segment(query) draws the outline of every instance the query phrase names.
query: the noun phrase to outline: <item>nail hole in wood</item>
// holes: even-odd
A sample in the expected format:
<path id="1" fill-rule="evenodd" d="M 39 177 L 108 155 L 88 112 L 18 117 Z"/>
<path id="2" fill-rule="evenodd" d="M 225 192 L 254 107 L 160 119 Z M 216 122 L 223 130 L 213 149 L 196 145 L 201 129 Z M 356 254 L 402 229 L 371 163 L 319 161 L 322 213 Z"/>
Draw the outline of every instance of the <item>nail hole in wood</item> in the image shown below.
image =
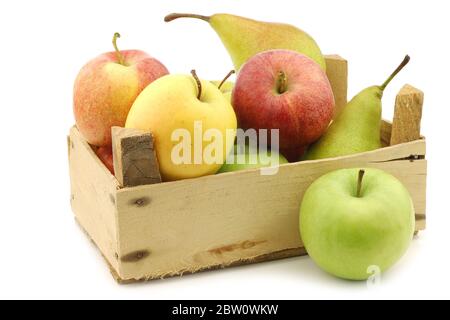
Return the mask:
<path id="1" fill-rule="evenodd" d="M 147 206 L 150 202 L 151 201 L 149 197 L 141 197 L 143 198 L 134 199 L 129 202 L 130 205 L 138 207 L 143 207 Z"/>
<path id="2" fill-rule="evenodd" d="M 113 195 L 111 194 L 109 194 L 110 201 L 114 204 L 115 204 L 115 199 Z"/>
<path id="3" fill-rule="evenodd" d="M 128 254 L 122 257 L 121 256 L 121 261 L 125 263 L 134 263 L 142 260 L 146 258 L 150 255 L 150 252 L 147 250 L 140 250 Z"/>
<path id="4" fill-rule="evenodd" d="M 115 253 L 114 255 L 116 260 L 119 260 L 119 256 L 118 253 Z"/>

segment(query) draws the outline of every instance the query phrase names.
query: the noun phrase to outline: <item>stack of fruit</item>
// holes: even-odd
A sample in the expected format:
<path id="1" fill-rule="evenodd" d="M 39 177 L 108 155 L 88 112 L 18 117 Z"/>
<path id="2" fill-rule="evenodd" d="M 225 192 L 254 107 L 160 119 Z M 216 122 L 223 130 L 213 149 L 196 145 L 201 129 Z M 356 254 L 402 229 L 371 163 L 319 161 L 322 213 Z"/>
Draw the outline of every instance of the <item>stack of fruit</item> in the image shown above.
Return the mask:
<path id="1" fill-rule="evenodd" d="M 279 134 L 276 140 L 272 138 L 265 143 L 273 147 L 266 155 L 278 157 L 277 164 L 289 161 L 312 160 L 347 155 L 380 148 L 381 97 L 386 86 L 409 61 L 408 56 L 383 85 L 367 88 L 354 97 L 332 123 L 334 100 L 332 89 L 325 72 L 325 60 L 316 42 L 306 32 L 286 24 L 261 22 L 227 14 L 217 14 L 210 17 L 191 14 L 170 14 L 164 20 L 168 22 L 180 18 L 197 18 L 208 22 L 220 37 L 231 56 L 237 75 L 235 84 L 226 80 L 234 71 L 230 72 L 223 81 L 207 81 L 199 79 L 194 69 L 187 75 L 171 75 L 162 63 L 139 50 L 120 51 L 117 47 L 117 33 L 112 37 L 115 51 L 101 55 L 84 66 L 76 79 L 74 91 L 74 112 L 78 129 L 110 170 L 114 171 L 111 147 L 111 127 L 118 126 L 144 130 L 152 133 L 162 178 L 166 181 L 190 178 L 230 171 L 267 166 L 261 159 L 261 143 L 254 145 L 234 146 L 238 130 L 276 130 Z M 314 260 L 327 271 L 343 278 L 364 279 L 368 277 L 367 266 L 376 265 L 383 271 L 393 264 L 406 250 L 414 229 L 414 212 L 408 192 L 394 177 L 377 170 L 348 169 L 331 173 L 317 180 L 305 194 L 301 210 L 301 231 L 306 248 Z M 243 161 L 237 163 L 227 161 L 230 157 L 235 158 L 238 153 L 244 153 Z"/>

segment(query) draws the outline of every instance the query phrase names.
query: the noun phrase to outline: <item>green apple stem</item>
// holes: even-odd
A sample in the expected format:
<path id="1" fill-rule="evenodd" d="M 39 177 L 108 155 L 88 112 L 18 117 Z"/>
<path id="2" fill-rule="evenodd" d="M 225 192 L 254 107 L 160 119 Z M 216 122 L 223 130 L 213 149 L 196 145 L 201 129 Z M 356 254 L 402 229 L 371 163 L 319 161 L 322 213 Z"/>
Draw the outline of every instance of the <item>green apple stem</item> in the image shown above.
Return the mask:
<path id="1" fill-rule="evenodd" d="M 210 17 L 196 14 L 178 13 L 174 13 L 167 15 L 164 19 L 165 22 L 169 22 L 179 18 L 194 18 L 203 20 L 207 22 L 211 21 L 210 20 Z"/>
<path id="2" fill-rule="evenodd" d="M 117 39 L 121 37 L 120 33 L 116 32 L 113 37 L 113 38 L 112 42 L 117 56 L 118 62 L 119 64 L 124 65 L 124 58 L 122 54 L 118 48 L 117 43 Z"/>
<path id="3" fill-rule="evenodd" d="M 356 197 L 360 198 L 361 196 L 362 182 L 365 172 L 365 170 L 361 169 L 359 172 L 358 177 L 357 188 Z"/>
<path id="4" fill-rule="evenodd" d="M 408 64 L 410 60 L 410 56 L 408 55 L 406 55 L 404 59 L 400 65 L 397 68 L 389 77 L 380 87 L 381 91 L 383 91 L 396 75 Z"/>
<path id="5" fill-rule="evenodd" d="M 220 89 L 225 82 L 227 81 L 229 77 L 235 73 L 235 70 L 231 70 L 225 77 L 221 82 L 218 87 L 219 91 Z"/>
<path id="6" fill-rule="evenodd" d="M 197 84 L 198 92 L 197 99 L 199 99 L 200 100 L 202 92 L 202 87 L 201 82 L 197 75 L 195 70 L 191 70 L 191 73 Z"/>
<path id="7" fill-rule="evenodd" d="M 280 94 L 282 94 L 287 91 L 287 78 L 284 72 L 282 71 L 281 70 L 278 74 L 277 83 L 277 92 Z"/>

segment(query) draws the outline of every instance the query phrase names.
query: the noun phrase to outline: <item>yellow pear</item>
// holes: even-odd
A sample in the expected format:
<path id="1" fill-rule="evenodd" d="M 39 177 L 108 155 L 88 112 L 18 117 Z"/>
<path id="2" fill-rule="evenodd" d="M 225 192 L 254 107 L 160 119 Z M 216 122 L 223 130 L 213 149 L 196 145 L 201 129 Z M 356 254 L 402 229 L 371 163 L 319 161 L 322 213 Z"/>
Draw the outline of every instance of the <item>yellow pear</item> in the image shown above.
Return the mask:
<path id="1" fill-rule="evenodd" d="M 324 71 L 326 68 L 325 60 L 318 45 L 312 37 L 305 32 L 289 24 L 263 22 L 228 14 L 215 14 L 211 16 L 206 16 L 194 14 L 174 13 L 165 16 L 165 21 L 168 22 L 180 18 L 194 18 L 206 21 L 216 32 L 222 41 L 229 53 L 237 71 L 248 59 L 261 52 L 274 49 L 284 49 L 296 51 L 307 56 L 320 65 Z"/>

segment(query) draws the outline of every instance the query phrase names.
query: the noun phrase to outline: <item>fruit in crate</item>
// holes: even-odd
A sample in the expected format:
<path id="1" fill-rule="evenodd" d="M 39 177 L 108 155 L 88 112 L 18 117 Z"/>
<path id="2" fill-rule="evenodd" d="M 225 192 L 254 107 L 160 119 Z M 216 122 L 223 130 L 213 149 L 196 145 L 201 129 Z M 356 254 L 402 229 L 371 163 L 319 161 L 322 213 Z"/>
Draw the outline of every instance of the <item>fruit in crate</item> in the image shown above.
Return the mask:
<path id="1" fill-rule="evenodd" d="M 224 162 L 226 157 L 233 145 L 236 133 L 236 118 L 233 108 L 218 88 L 209 81 L 201 81 L 193 70 L 192 75 L 167 75 L 153 82 L 138 96 L 130 111 L 126 123 L 126 128 L 134 128 L 152 132 L 161 173 L 164 180 L 175 180 L 196 177 L 216 173 Z M 203 156 L 209 154 L 213 142 L 218 142 L 219 146 L 213 156 L 217 161 L 213 163 Z M 208 131 L 212 136 L 206 137 Z M 226 137 L 231 143 L 226 143 Z M 219 139 L 224 139 L 221 144 Z M 219 134 L 221 138 L 214 135 Z"/>
<path id="2" fill-rule="evenodd" d="M 300 231 L 302 240 L 308 253 L 317 265 L 329 273 L 341 278 L 353 280 L 365 280 L 374 273 L 385 271 L 395 263 L 406 251 L 413 237 L 415 222 L 413 203 L 407 190 L 400 181 L 391 175 L 378 169 L 341 169 L 324 175 L 315 181 L 306 191 L 303 198 L 300 211 Z"/>
<path id="3" fill-rule="evenodd" d="M 113 175 L 114 173 L 114 169 L 113 158 L 112 147 L 108 146 L 104 147 L 98 147 L 95 151 L 96 154 L 106 167 Z"/>
<path id="4" fill-rule="evenodd" d="M 245 129 L 251 128 L 258 129 L 279 129 L 280 138 L 279 143 L 281 153 L 287 157 L 289 161 L 298 161 L 305 147 L 318 139 L 326 130 L 332 118 L 334 107 L 334 97 L 330 83 L 324 71 L 312 60 L 304 55 L 288 50 L 271 50 L 256 55 L 247 62 L 241 69 L 238 75 L 232 95 L 232 103 L 237 115 L 239 126 Z"/>
<path id="5" fill-rule="evenodd" d="M 235 71 L 233 70 L 231 71 L 230 71 L 224 79 L 219 81 L 215 80 L 211 81 L 214 85 L 218 87 L 218 88 L 224 95 L 227 99 L 227 100 L 231 102 L 231 96 L 234 85 L 234 82 L 230 81 L 227 81 L 227 80 L 231 75 L 235 73 Z"/>
<path id="6" fill-rule="evenodd" d="M 217 173 L 221 173 L 230 172 L 251 169 L 267 167 L 288 163 L 287 159 L 282 155 L 277 152 L 271 152 L 270 148 L 263 154 L 263 158 L 262 160 L 257 148 L 250 146 L 246 144 L 240 148 L 236 145 L 234 146 L 233 155 L 233 161 L 228 161 L 231 163 L 225 163 L 220 169 Z M 242 163 L 239 159 L 243 158 Z M 276 163 L 270 162 L 272 161 L 276 161 Z"/>
<path id="7" fill-rule="evenodd" d="M 96 146 L 111 146 L 111 126 L 124 126 L 130 108 L 139 93 L 151 82 L 164 75 L 168 74 L 168 70 L 161 63 L 144 52 L 137 50 L 130 50 L 118 51 L 116 43 L 119 34 L 114 34 L 113 42 L 116 51 L 103 54 L 88 62 L 81 70 L 76 79 L 74 87 L 74 114 L 78 129 L 89 143 Z"/>
<path id="8" fill-rule="evenodd" d="M 342 156 L 369 151 L 381 148 L 380 130 L 382 111 L 382 105 L 381 101 L 384 90 L 390 82 L 401 70 L 409 61 L 409 56 L 406 56 L 404 60 L 389 78 L 380 86 L 373 86 L 365 89 L 356 95 L 344 108 L 339 116 L 330 126 L 326 133 L 314 144 L 310 147 L 305 156 L 305 160 L 310 160 L 328 158 Z"/>
<path id="9" fill-rule="evenodd" d="M 203 20 L 209 23 L 219 36 L 230 55 L 236 70 L 239 70 L 245 62 L 255 55 L 261 52 L 273 49 L 283 49 L 292 50 L 306 55 L 319 64 L 324 71 L 326 67 L 325 60 L 318 45 L 312 37 L 303 31 L 289 24 L 263 22 L 228 14 L 215 14 L 211 16 L 205 16 L 194 14 L 185 14 L 173 13 L 165 17 L 165 21 L 167 22 L 180 18 L 195 18 Z"/>

